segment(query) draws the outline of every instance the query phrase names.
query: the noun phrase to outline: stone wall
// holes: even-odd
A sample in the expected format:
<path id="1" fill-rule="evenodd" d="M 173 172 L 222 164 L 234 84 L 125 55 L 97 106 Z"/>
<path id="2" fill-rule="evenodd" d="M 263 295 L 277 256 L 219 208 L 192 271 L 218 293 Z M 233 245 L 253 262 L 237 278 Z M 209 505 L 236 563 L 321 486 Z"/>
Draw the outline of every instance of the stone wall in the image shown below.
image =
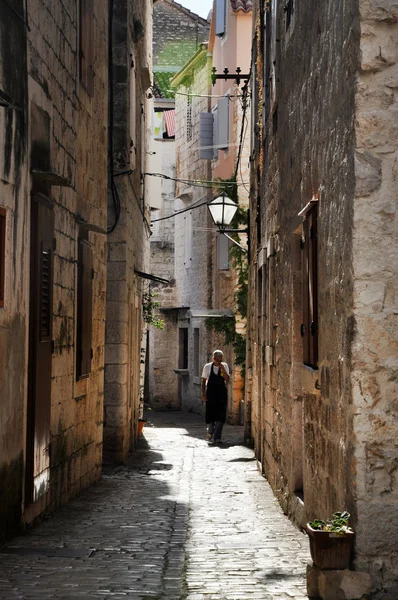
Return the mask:
<path id="1" fill-rule="evenodd" d="M 251 220 L 252 261 L 251 266 L 247 400 L 251 409 L 246 429 L 254 438 L 256 452 L 264 471 L 285 511 L 302 526 L 308 518 L 324 518 L 336 510 L 348 509 L 357 535 L 355 569 L 371 572 L 374 598 L 395 598 L 397 593 L 396 501 L 396 401 L 397 335 L 396 314 L 396 196 L 395 189 L 397 152 L 396 109 L 397 13 L 393 3 L 358 3 L 344 1 L 332 6 L 306 3 L 295 6 L 289 24 L 280 7 L 276 21 L 275 77 L 271 86 L 263 87 L 262 73 L 271 82 L 273 62 L 262 62 L 272 54 L 273 18 L 267 19 L 266 38 L 262 38 L 263 24 L 258 2 L 254 22 L 257 73 L 254 105 L 265 107 L 254 118 Z M 300 326 L 303 320 L 301 249 L 302 217 L 297 215 L 313 199 L 318 211 L 318 314 L 319 360 L 317 369 L 304 366 Z M 302 37 L 304 26 L 310 46 Z"/>
<path id="2" fill-rule="evenodd" d="M 316 8 L 308 3 L 295 6 L 293 18 L 286 27 L 286 14 L 280 5 L 277 14 L 275 96 L 269 94 L 270 87 L 264 88 L 265 107 L 255 115 L 254 126 L 259 135 L 258 146 L 255 139 L 254 183 L 258 186 L 252 197 L 252 271 L 256 286 L 251 288 L 250 345 L 252 373 L 252 432 L 257 454 L 267 477 L 286 511 L 303 524 L 306 518 L 325 517 L 336 510 L 354 508 L 351 470 L 353 449 L 351 403 L 350 360 L 353 331 L 352 310 L 352 206 L 354 191 L 354 139 L 355 82 L 358 52 L 358 15 L 353 3 L 347 1 L 334 5 L 319 4 Z M 300 240 L 303 219 L 297 215 L 314 196 L 318 199 L 318 292 L 319 362 L 317 370 L 304 365 L 300 326 L 302 322 L 302 275 Z M 256 68 L 262 73 L 264 41 L 258 38 Z M 262 74 L 256 83 L 255 106 L 261 106 Z M 258 11 L 254 20 L 258 35 L 263 31 Z M 266 75 L 273 65 L 265 63 Z M 267 34 L 273 36 L 268 19 Z"/>
<path id="3" fill-rule="evenodd" d="M 197 205 L 201 205 L 175 216 L 175 274 L 179 306 L 205 310 L 212 307 L 212 265 L 209 250 L 215 244 L 215 238 L 206 204 L 211 196 L 211 189 L 188 184 L 178 183 L 176 190 L 177 198 L 175 208 L 178 212 Z M 196 64 L 188 74 L 188 82 L 182 81 L 177 89 L 176 102 L 176 176 L 180 179 L 192 180 L 210 180 L 210 161 L 199 159 L 199 131 L 200 113 L 209 111 L 209 99 L 205 97 L 192 96 L 191 124 L 192 130 L 191 136 L 187 127 L 187 95 L 188 91 L 194 94 L 207 94 L 209 82 L 209 64 L 206 49 L 203 49 Z M 200 364 L 202 369 L 211 350 L 211 340 L 205 329 L 203 318 L 198 319 L 195 325 L 186 312 L 180 311 L 178 328 L 188 327 L 188 376 L 180 376 L 180 401 L 182 408 L 198 412 L 202 411 L 200 383 L 200 377 L 194 377 L 194 330 L 196 325 L 200 332 Z"/>
<path id="4" fill-rule="evenodd" d="M 0 308 L 0 395 L 0 479 L 2 483 L 0 494 L 0 542 L 20 526 L 23 496 L 24 442 L 25 418 L 24 412 L 27 388 L 26 356 L 28 341 L 27 333 L 28 319 L 27 288 L 26 275 L 29 262 L 28 248 L 25 241 L 29 239 L 27 179 L 28 142 L 25 118 L 28 105 L 26 59 L 26 34 L 23 24 L 4 3 L 0 7 L 0 88 L 9 98 L 10 103 L 18 105 L 19 111 L 0 107 L 0 209 L 6 211 L 5 273 L 4 307 Z M 15 2 L 15 10 L 23 10 L 23 1 Z"/>
<path id="5" fill-rule="evenodd" d="M 107 76 L 107 32 L 108 14 L 105 6 L 96 6 L 93 17 L 95 46 L 94 87 L 91 97 L 81 85 L 78 68 L 78 15 L 76 2 L 62 2 L 55 12 L 46 2 L 36 0 L 27 6 L 28 30 L 6 4 L 2 5 L 0 22 L 11 36 L 9 42 L 3 30 L 0 37 L 8 47 L 3 51 L 0 71 L 6 82 L 0 86 L 12 99 L 17 111 L 0 109 L 1 170 L 1 205 L 7 208 L 6 275 L 5 305 L 0 310 L 0 354 L 2 401 L 0 420 L 0 438 L 6 447 L 0 448 L 2 481 L 7 481 L 7 498 L 1 500 L 3 525 L 7 522 L 6 535 L 23 521 L 29 521 L 46 509 L 54 509 L 100 477 L 102 452 L 102 411 L 103 393 L 106 237 L 99 233 L 88 233 L 93 255 L 93 324 L 91 373 L 87 379 L 76 382 L 77 261 L 78 255 L 79 218 L 99 230 L 106 228 Z M 42 450 L 49 453 L 49 490 L 31 507 L 24 495 L 26 462 L 31 458 L 25 432 L 33 426 L 27 417 L 29 358 L 29 330 L 30 256 L 33 251 L 31 232 L 31 191 L 41 191 L 53 201 L 54 223 L 54 281 L 51 317 L 53 326 L 53 348 L 51 372 L 50 445 Z M 59 183 L 53 185 L 29 171 L 38 168 L 52 173 Z M 15 11 L 24 15 L 23 2 L 14 3 Z M 16 80 L 9 79 L 8 67 L 15 70 Z"/>
<path id="6" fill-rule="evenodd" d="M 153 233 L 151 237 L 151 272 L 169 281 L 169 284 L 158 284 L 152 283 L 148 289 L 155 295 L 154 299 L 160 306 L 159 316 L 164 322 L 164 329 L 160 330 L 154 327 L 149 327 L 149 338 L 150 360 L 148 400 L 154 409 L 174 409 L 179 408 L 178 388 L 178 381 L 174 371 L 178 363 L 177 355 L 178 349 L 176 323 L 176 312 L 170 309 L 177 307 L 174 255 L 174 224 L 175 191 L 176 183 L 172 180 L 162 179 L 160 184 L 161 196 L 161 209 L 152 213 Z M 169 177 L 175 178 L 175 140 L 170 140 L 154 142 L 154 149 L 160 157 L 160 172 Z M 165 219 L 160 221 L 156 219 Z"/>
<path id="7" fill-rule="evenodd" d="M 150 215 L 142 175 L 146 169 L 145 165 L 150 123 L 149 104 L 146 94 L 150 85 L 151 57 L 151 4 L 146 2 L 140 3 L 120 1 L 114 1 L 113 45 L 113 156 L 109 159 L 114 171 L 114 189 L 108 192 L 108 226 L 117 225 L 108 237 L 108 251 L 106 320 L 104 442 L 104 449 L 107 459 L 123 461 L 135 443 L 137 435 L 137 421 L 140 415 L 140 375 L 141 341 L 144 324 L 142 318 L 142 295 L 148 283 L 134 272 L 149 272 L 149 259 Z M 115 200 L 121 204 L 120 217 L 115 212 Z"/>
<path id="8" fill-rule="evenodd" d="M 360 52 L 361 60 L 359 69 L 356 100 L 356 139 L 353 256 L 355 335 L 352 357 L 353 410 L 354 414 L 357 539 L 356 544 L 356 568 L 371 571 L 374 588 L 378 590 L 374 598 L 395 598 L 398 594 L 398 549 L 396 528 L 398 523 L 397 396 L 398 338 L 397 309 L 397 263 L 398 249 L 397 234 L 398 112 L 397 86 L 398 44 L 397 5 L 392 0 L 382 3 L 360 2 L 361 31 Z"/>
<path id="9" fill-rule="evenodd" d="M 171 72 L 176 72 L 175 66 L 181 66 L 194 54 L 197 49 L 199 44 L 207 41 L 209 29 L 209 25 L 206 20 L 193 13 L 181 5 L 170 0 L 158 0 L 154 6 L 154 30 L 153 47 L 154 67 L 160 67 L 169 68 Z"/>

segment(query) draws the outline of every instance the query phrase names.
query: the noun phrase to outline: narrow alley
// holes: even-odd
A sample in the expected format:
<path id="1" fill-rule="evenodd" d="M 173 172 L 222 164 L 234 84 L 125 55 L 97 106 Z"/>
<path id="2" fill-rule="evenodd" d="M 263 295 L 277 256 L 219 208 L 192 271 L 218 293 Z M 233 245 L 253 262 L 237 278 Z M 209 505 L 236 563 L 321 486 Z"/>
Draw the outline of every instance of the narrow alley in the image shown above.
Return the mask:
<path id="1" fill-rule="evenodd" d="M 283 514 L 267 482 L 259 473 L 253 452 L 242 445 L 243 427 L 225 425 L 224 445 L 213 447 L 205 443 L 203 418 L 183 412 L 153 413 L 137 447 L 125 466 L 105 470 L 102 480 L 45 520 L 26 535 L 14 539 L 0 552 L 0 598 L 6 600 L 102 598 L 116 600 L 124 598 L 169 600 L 301 600 L 305 600 L 305 568 L 309 558 L 307 538 Z"/>

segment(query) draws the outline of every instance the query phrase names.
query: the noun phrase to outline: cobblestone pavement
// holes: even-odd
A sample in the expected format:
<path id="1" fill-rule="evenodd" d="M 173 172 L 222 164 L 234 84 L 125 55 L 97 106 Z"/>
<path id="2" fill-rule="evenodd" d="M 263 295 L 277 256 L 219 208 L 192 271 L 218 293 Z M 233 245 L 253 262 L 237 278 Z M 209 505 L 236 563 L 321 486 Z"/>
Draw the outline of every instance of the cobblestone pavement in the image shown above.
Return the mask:
<path id="1" fill-rule="evenodd" d="M 106 471 L 102 480 L 25 535 L 14 539 L 0 553 L 0 598 L 5 600 L 24 599 L 84 599 L 227 600 L 302 600 L 306 598 L 304 572 L 308 559 L 307 540 L 282 513 L 267 482 L 258 472 L 252 451 L 241 445 L 243 428 L 226 426 L 224 430 L 225 444 L 221 447 L 209 446 L 204 440 L 203 418 L 183 413 L 151 413 L 152 426 L 148 425 L 127 465 Z"/>

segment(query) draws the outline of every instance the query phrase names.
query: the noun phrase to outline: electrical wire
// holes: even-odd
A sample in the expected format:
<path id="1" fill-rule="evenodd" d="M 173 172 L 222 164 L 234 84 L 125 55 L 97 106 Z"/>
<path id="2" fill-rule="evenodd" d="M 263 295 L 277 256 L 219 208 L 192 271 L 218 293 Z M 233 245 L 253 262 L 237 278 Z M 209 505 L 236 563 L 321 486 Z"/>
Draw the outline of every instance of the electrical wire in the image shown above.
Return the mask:
<path id="1" fill-rule="evenodd" d="M 134 187 L 133 183 L 130 178 L 132 171 L 130 172 L 128 176 L 129 183 L 132 190 L 137 203 L 138 207 L 143 218 L 143 221 L 146 226 L 149 235 L 147 236 L 148 240 L 151 235 L 151 230 L 150 225 L 146 217 L 143 209 L 141 205 L 140 200 L 137 195 Z"/>
<path id="2" fill-rule="evenodd" d="M 244 145 L 246 136 L 248 128 L 248 119 L 246 115 L 245 114 L 245 119 L 246 123 L 245 130 L 243 138 L 243 147 Z M 242 165 L 242 161 L 240 161 L 240 163 L 239 170 L 242 182 L 243 182 Z M 249 194 L 250 196 L 250 189 L 246 187 L 246 185 L 247 184 L 243 183 L 244 188 L 248 195 Z"/>
<path id="3" fill-rule="evenodd" d="M 175 181 L 179 183 L 183 183 L 190 184 L 193 186 L 202 187 L 211 187 L 212 185 L 221 186 L 223 182 L 222 180 L 192 180 L 179 178 L 175 178 L 164 174 L 158 173 L 143 173 L 147 176 L 159 177 L 168 180 Z M 231 185 L 241 186 L 249 183 L 247 182 L 240 182 L 242 183 L 234 182 L 228 182 L 228 186 Z M 210 184 L 208 185 L 202 185 L 204 184 Z"/>
<path id="4" fill-rule="evenodd" d="M 234 178 L 236 179 L 238 172 L 243 146 L 244 137 L 245 123 L 245 119 L 246 113 L 248 106 L 248 90 L 247 85 L 243 89 L 244 91 L 242 101 L 242 116 L 240 136 L 238 153 L 237 158 L 235 169 Z M 250 70 L 248 80 L 249 82 L 251 78 L 251 67 Z"/>
<path id="5" fill-rule="evenodd" d="M 219 99 L 220 98 L 227 97 L 231 99 L 234 98 L 242 98 L 242 95 L 232 95 L 228 94 L 222 95 L 216 95 L 196 94 L 192 93 L 180 92 L 172 90 L 166 90 L 166 92 L 190 97 L 207 98 Z"/>
<path id="6" fill-rule="evenodd" d="M 173 214 L 157 219 L 150 221 L 153 223 L 169 219 L 177 216 L 186 212 L 202 206 L 208 204 L 208 200 L 198 203 L 200 204 L 190 205 L 190 206 L 186 208 L 176 212 Z"/>

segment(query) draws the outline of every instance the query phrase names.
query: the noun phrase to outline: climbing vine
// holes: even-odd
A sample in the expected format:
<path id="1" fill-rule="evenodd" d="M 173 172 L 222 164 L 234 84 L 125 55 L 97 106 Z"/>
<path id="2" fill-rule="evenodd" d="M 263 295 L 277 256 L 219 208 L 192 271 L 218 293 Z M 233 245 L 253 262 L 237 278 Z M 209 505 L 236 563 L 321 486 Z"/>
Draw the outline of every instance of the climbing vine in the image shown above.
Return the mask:
<path id="1" fill-rule="evenodd" d="M 245 379 L 246 347 L 246 337 L 236 331 L 236 317 L 231 318 L 227 316 L 219 318 L 208 317 L 205 321 L 205 325 L 207 330 L 222 334 L 226 345 L 232 345 L 235 355 L 235 361 L 241 368 L 242 378 Z M 240 315 L 244 320 L 247 316 L 248 288 L 248 278 L 249 268 L 247 256 L 239 247 L 233 245 L 230 249 L 230 256 L 233 267 L 237 274 L 237 285 L 234 297 L 234 313 Z M 238 208 L 234 218 L 231 224 L 231 229 L 237 229 L 247 225 L 247 210 L 239 205 L 239 199 L 235 177 L 228 180 L 219 180 L 218 193 L 224 191 L 228 197 L 238 204 Z M 236 234 L 228 234 L 238 241 L 240 235 Z"/>
<path id="2" fill-rule="evenodd" d="M 155 314 L 156 309 L 160 306 L 160 303 L 153 300 L 157 295 L 156 293 L 149 291 L 142 294 L 142 302 L 143 316 L 144 322 L 157 328 L 161 330 L 164 329 L 164 320 L 157 317 Z"/>

